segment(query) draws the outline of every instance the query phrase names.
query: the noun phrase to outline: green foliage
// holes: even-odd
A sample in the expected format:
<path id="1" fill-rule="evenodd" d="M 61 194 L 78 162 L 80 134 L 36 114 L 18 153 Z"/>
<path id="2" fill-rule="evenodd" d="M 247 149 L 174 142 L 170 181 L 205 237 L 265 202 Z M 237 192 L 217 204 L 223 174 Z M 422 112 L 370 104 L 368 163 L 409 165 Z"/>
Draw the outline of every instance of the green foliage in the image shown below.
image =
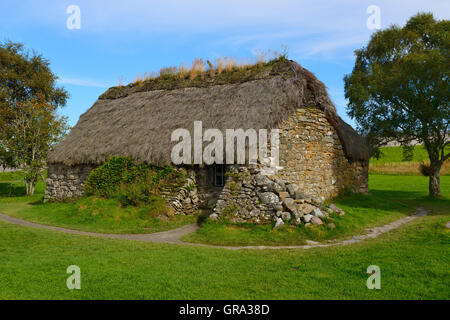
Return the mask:
<path id="1" fill-rule="evenodd" d="M 0 147 L 0 162 L 5 163 L 7 159 L 9 164 L 15 165 L 15 158 L 10 155 L 2 145 L 1 140 L 3 140 L 5 135 L 4 129 L 8 127 L 17 117 L 22 111 L 23 105 L 29 104 L 39 98 L 43 98 L 45 103 L 50 104 L 54 110 L 60 106 L 64 106 L 68 97 L 68 93 L 62 87 L 56 87 L 57 76 L 51 72 L 49 61 L 41 56 L 34 53 L 32 56 L 25 50 L 23 45 L 19 43 L 5 42 L 0 44 Z"/>
<path id="2" fill-rule="evenodd" d="M 422 164 L 429 164 L 429 159 L 428 154 L 424 146 L 420 145 L 416 145 L 411 151 L 412 158 L 408 158 L 411 160 L 405 161 L 403 149 L 401 146 L 383 147 L 379 148 L 380 152 L 380 157 L 376 158 L 374 157 L 370 158 L 369 173 L 378 174 L 403 175 L 420 175 L 421 173 L 420 168 Z M 450 161 L 446 160 L 443 164 L 440 173 L 441 176 L 450 174 Z M 447 145 L 446 152 L 450 152 L 450 146 Z"/>
<path id="3" fill-rule="evenodd" d="M 230 178 L 236 181 L 242 180 L 246 177 L 250 175 L 249 173 L 244 171 L 245 172 L 236 172 L 226 171 L 225 173 L 225 177 L 228 178 Z"/>
<path id="4" fill-rule="evenodd" d="M 379 158 L 377 159 L 373 157 L 369 160 L 371 165 L 375 164 L 388 163 L 396 163 L 403 162 L 404 160 L 403 152 L 403 148 L 399 146 L 392 146 L 390 147 L 381 147 L 380 149 L 381 153 Z M 413 158 L 410 161 L 420 162 L 429 160 L 427 151 L 423 145 L 415 145 L 412 151 Z M 450 145 L 446 149 L 447 152 L 450 152 Z"/>
<path id="5" fill-rule="evenodd" d="M 409 146 L 403 146 L 402 149 L 402 161 L 412 161 L 414 157 L 414 146 Z"/>
<path id="6" fill-rule="evenodd" d="M 140 204 L 149 202 L 149 199 L 151 195 L 148 188 L 143 184 L 139 181 L 135 181 L 127 184 L 121 184 L 119 188 L 119 192 L 117 194 L 118 199 L 122 206 L 139 206 Z"/>
<path id="7" fill-rule="evenodd" d="M 13 121 L 1 129 L 2 136 L 0 142 L 8 151 L 8 153 L 14 160 L 14 164 L 24 169 L 24 176 L 28 190 L 28 194 L 32 194 L 34 186 L 38 177 L 44 170 L 46 159 L 51 147 L 63 138 L 68 129 L 66 118 L 59 116 L 53 106 L 45 102 L 41 96 L 27 103 L 20 105 L 21 111 L 17 112 Z"/>
<path id="8" fill-rule="evenodd" d="M 349 99 L 348 114 L 357 121 L 360 131 L 365 134 L 374 149 L 388 141 L 397 140 L 404 146 L 409 146 L 414 139 L 424 144 L 429 155 L 434 179 L 430 179 L 430 194 L 439 196 L 439 171 L 443 162 L 450 157 L 450 153 L 445 154 L 444 149 L 449 142 L 448 133 L 450 117 L 449 95 L 450 89 L 449 73 L 450 57 L 450 22 L 446 20 L 436 21 L 432 14 L 418 14 L 410 19 L 403 28 L 395 26 L 374 33 L 366 47 L 356 51 L 356 61 L 352 73 L 344 78 L 345 84 L 345 96 Z"/>
<path id="9" fill-rule="evenodd" d="M 145 174 L 149 168 L 144 165 L 140 165 L 139 171 L 137 167 L 133 162 L 133 158 L 113 156 L 105 163 L 97 168 L 92 170 L 85 184 L 85 195 L 95 195 L 105 197 L 110 197 L 117 193 L 118 188 L 121 183 L 129 183 L 135 179 L 139 175 Z"/>
<path id="10" fill-rule="evenodd" d="M 57 76 L 53 74 L 50 69 L 48 60 L 37 54 L 30 55 L 21 44 L 6 42 L 0 44 L 0 164 L 6 164 L 10 166 L 24 168 L 27 195 L 33 195 L 38 176 L 42 173 L 47 155 L 51 147 L 64 137 L 68 129 L 66 118 L 58 115 L 57 108 L 65 105 L 68 94 L 63 88 L 56 87 Z"/>
<path id="11" fill-rule="evenodd" d="M 159 194 L 163 191 L 176 191 L 179 186 L 185 183 L 185 172 L 176 170 L 170 166 L 159 168 L 148 165 L 144 163 L 140 164 L 135 164 L 132 158 L 119 156 L 113 156 L 106 162 L 91 172 L 85 184 L 85 195 L 92 195 L 109 198 L 117 198 L 123 206 L 131 205 L 136 206 L 152 202 L 153 196 Z"/>

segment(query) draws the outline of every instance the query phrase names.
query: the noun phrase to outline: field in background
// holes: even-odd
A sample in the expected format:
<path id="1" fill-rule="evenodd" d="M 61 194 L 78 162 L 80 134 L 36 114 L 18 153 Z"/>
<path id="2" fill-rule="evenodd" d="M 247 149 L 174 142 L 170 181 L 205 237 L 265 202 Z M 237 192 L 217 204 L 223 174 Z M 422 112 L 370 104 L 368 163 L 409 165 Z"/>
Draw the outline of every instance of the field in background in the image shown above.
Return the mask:
<path id="1" fill-rule="evenodd" d="M 403 175 L 421 175 L 419 168 L 421 163 L 429 164 L 429 160 L 428 155 L 425 149 L 421 144 L 414 147 L 413 157 L 411 161 L 403 161 L 403 155 L 402 148 L 397 146 L 391 147 L 385 147 L 381 148 L 382 154 L 379 159 L 371 158 L 370 163 L 369 170 L 371 174 L 380 174 Z M 448 159 L 443 165 L 441 171 L 441 175 L 450 175 L 450 162 Z M 446 149 L 450 153 L 450 147 Z"/>

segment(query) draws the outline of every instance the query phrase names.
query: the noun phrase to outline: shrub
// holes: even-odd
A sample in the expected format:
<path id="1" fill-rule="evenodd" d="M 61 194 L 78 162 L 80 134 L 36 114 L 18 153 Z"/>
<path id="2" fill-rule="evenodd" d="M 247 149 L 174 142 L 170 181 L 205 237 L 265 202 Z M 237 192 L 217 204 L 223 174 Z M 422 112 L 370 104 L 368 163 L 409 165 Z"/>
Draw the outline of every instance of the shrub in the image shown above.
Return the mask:
<path id="1" fill-rule="evenodd" d="M 148 191 L 141 182 L 135 182 L 128 184 L 120 184 L 119 191 L 117 196 L 120 203 L 124 207 L 129 205 L 134 206 L 138 206 L 149 201 L 149 197 L 150 195 Z"/>
<path id="2" fill-rule="evenodd" d="M 133 162 L 133 158 L 112 156 L 108 162 L 106 162 L 91 172 L 85 184 L 85 195 L 95 195 L 105 197 L 112 197 L 117 191 L 118 186 L 122 183 L 128 183 L 134 180 L 138 177 L 147 174 L 148 166 L 144 164 L 136 166 Z"/>
<path id="3" fill-rule="evenodd" d="M 123 206 L 137 206 L 150 203 L 154 197 L 164 191 L 173 192 L 186 182 L 186 172 L 183 170 L 176 170 L 170 166 L 160 168 L 144 164 L 135 164 L 132 158 L 115 156 L 91 172 L 85 184 L 85 195 L 94 195 L 109 198 L 117 198 Z"/>

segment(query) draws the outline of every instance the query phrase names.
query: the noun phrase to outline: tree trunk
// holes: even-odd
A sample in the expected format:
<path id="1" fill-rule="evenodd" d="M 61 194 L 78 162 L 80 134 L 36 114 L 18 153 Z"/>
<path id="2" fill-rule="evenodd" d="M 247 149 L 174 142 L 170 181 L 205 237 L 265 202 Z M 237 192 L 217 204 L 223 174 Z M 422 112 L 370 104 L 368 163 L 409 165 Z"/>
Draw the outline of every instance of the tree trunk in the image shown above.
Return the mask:
<path id="1" fill-rule="evenodd" d="M 34 193 L 36 182 L 32 181 L 26 181 L 25 183 L 26 191 L 26 195 L 29 196 L 30 196 L 34 195 Z"/>
<path id="2" fill-rule="evenodd" d="M 441 164 L 440 162 L 438 163 L 431 163 L 430 167 L 429 186 L 429 195 L 433 197 L 439 197 L 441 196 L 440 191 L 440 174 Z"/>

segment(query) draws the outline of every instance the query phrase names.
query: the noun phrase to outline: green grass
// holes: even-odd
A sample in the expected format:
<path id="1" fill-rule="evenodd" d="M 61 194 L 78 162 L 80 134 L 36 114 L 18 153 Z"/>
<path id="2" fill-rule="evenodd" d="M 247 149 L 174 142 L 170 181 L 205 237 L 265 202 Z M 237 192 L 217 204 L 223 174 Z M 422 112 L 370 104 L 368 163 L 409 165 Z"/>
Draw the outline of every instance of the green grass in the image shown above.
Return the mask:
<path id="1" fill-rule="evenodd" d="M 11 171 L 7 172 L 0 172 L 0 181 L 22 181 L 23 179 L 23 171 Z"/>
<path id="2" fill-rule="evenodd" d="M 45 186 L 43 182 L 39 182 L 34 195 L 30 197 L 25 197 L 25 189 L 23 183 L 18 181 L 0 182 L 0 213 L 43 224 L 93 232 L 126 234 L 159 232 L 178 227 L 196 221 L 196 215 L 188 216 L 181 215 L 169 218 L 164 215 L 167 210 L 163 199 L 156 196 L 150 204 L 140 207 L 134 207 L 130 206 L 123 208 L 117 199 L 104 199 L 93 197 L 83 198 L 76 202 L 56 203 L 42 203 Z"/>
<path id="3" fill-rule="evenodd" d="M 299 299 L 449 299 L 450 230 L 444 227 L 450 219 L 450 206 L 449 201 L 450 177 L 443 177 L 441 186 L 446 198 L 439 200 L 430 199 L 426 195 L 426 178 L 418 176 L 384 176 L 370 176 L 371 197 L 366 198 L 361 196 L 341 198 L 338 203 L 348 212 L 341 220 L 334 223 L 343 230 L 358 230 L 364 224 L 380 224 L 411 213 L 414 207 L 420 206 L 434 210 L 432 215 L 420 218 L 378 238 L 347 246 L 301 250 L 253 250 L 234 251 L 217 248 L 194 247 L 78 236 L 18 226 L 0 221 L 0 299 Z M 42 181 L 38 186 L 36 195 L 29 198 L 23 196 L 19 182 L 13 182 L 14 192 L 9 196 L 4 194 L 6 182 L 0 184 L 0 211 L 9 210 L 9 214 L 15 215 L 43 205 L 35 203 L 42 199 L 43 185 Z M 66 286 L 66 267 L 76 264 L 81 268 L 81 290 L 68 290 Z M 369 265 L 378 265 L 381 270 L 381 290 L 369 290 L 366 286 L 367 275 L 366 270 Z"/>
<path id="4" fill-rule="evenodd" d="M 370 160 L 370 164 L 393 163 L 399 162 L 403 162 L 403 157 L 402 148 L 398 146 L 391 147 L 381 147 L 381 158 L 377 159 L 373 157 Z M 416 162 L 427 161 L 429 160 L 427 151 L 423 145 L 414 146 L 413 157 L 412 161 Z"/>
<path id="5" fill-rule="evenodd" d="M 428 208 L 438 213 L 450 213 L 450 176 L 444 176 L 441 181 L 442 199 L 432 199 L 427 196 L 427 178 L 419 176 L 395 176 L 371 175 L 369 179 L 370 195 L 353 195 L 339 198 L 334 202 L 346 212 L 345 217 L 333 216 L 325 220 L 325 226 L 291 226 L 287 225 L 280 229 L 273 229 L 271 225 L 260 226 L 242 223 L 238 224 L 208 221 L 195 233 L 187 235 L 182 240 L 193 242 L 221 245 L 293 245 L 304 244 L 306 240 L 320 241 L 347 237 L 358 234 L 365 233 L 368 227 L 381 226 L 404 216 L 414 213 L 416 207 L 420 206 Z M 332 229 L 326 225 L 331 222 L 337 227 Z"/>
<path id="6" fill-rule="evenodd" d="M 377 239 L 349 246 L 303 250 L 230 251 L 223 249 L 157 244 L 76 236 L 22 227 L 0 222 L 0 299 L 300 299 L 450 299 L 449 282 L 450 232 L 443 226 L 449 219 L 449 215 L 437 214 L 419 219 Z M 369 265 L 378 265 L 381 270 L 381 290 L 368 290 L 366 286 L 366 270 Z M 66 289 L 67 267 L 74 264 L 81 268 L 81 290 L 70 290 Z"/>

